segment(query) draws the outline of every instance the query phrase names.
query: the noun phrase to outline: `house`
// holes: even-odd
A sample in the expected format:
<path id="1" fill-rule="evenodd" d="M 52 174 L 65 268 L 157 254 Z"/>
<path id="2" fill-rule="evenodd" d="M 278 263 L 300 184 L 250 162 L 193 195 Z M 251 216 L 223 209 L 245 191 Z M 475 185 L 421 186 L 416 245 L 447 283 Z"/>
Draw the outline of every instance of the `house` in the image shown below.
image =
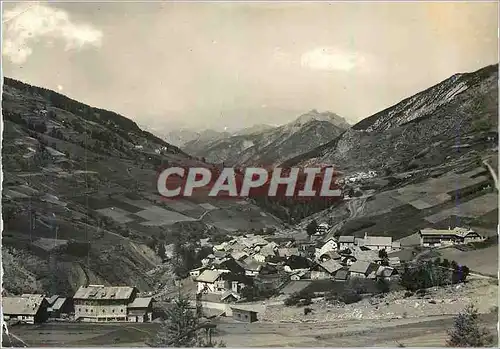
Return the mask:
<path id="1" fill-rule="evenodd" d="M 399 257 L 395 256 L 396 257 L 389 257 L 389 265 L 393 267 L 396 267 L 401 265 L 401 262 Z"/>
<path id="2" fill-rule="evenodd" d="M 204 270 L 195 280 L 197 283 L 197 293 L 219 293 L 221 294 L 225 292 L 225 283 L 222 278 L 223 272 L 219 270 Z"/>
<path id="3" fill-rule="evenodd" d="M 398 242 L 394 241 L 392 243 L 392 247 L 391 249 L 392 251 L 396 251 L 401 249 L 401 242 L 397 241 Z"/>
<path id="4" fill-rule="evenodd" d="M 246 270 L 242 267 L 240 263 L 236 261 L 232 258 L 225 258 L 217 262 L 214 262 L 213 267 L 213 269 L 228 273 L 230 272 L 236 274 L 244 274 Z"/>
<path id="5" fill-rule="evenodd" d="M 153 297 L 136 297 L 132 303 L 128 304 L 127 309 L 127 317 L 129 322 L 151 322 L 153 314 Z"/>
<path id="6" fill-rule="evenodd" d="M 317 226 L 316 230 L 316 234 L 321 235 L 327 234 L 330 229 L 330 228 L 329 224 L 325 223 L 321 223 Z"/>
<path id="7" fill-rule="evenodd" d="M 263 264 L 255 260 L 251 260 L 247 263 L 243 264 L 243 267 L 245 271 L 245 275 L 252 277 L 254 277 L 258 275 L 261 271 L 263 267 Z"/>
<path id="8" fill-rule="evenodd" d="M 2 297 L 2 312 L 4 321 L 6 321 L 14 319 L 27 324 L 34 324 L 43 322 L 48 319 L 48 311 L 47 313 L 48 303 L 44 295 L 38 294 L 23 294 L 22 296 L 6 297 Z"/>
<path id="9" fill-rule="evenodd" d="M 342 269 L 343 267 L 339 262 L 331 259 L 329 260 L 316 265 L 311 272 L 311 278 L 312 280 L 317 279 L 328 279 L 333 277 L 337 271 Z"/>
<path id="10" fill-rule="evenodd" d="M 355 240 L 354 236 L 340 236 L 338 242 L 338 249 L 342 251 L 343 250 L 347 249 L 351 249 L 353 248 L 355 244 L 354 245 Z"/>
<path id="11" fill-rule="evenodd" d="M 353 277 L 368 278 L 371 273 L 377 271 L 379 266 L 377 264 L 365 261 L 355 261 L 349 268 L 349 273 L 351 277 Z"/>
<path id="12" fill-rule="evenodd" d="M 362 242 L 362 246 L 371 250 L 377 250 L 375 251 L 384 250 L 389 253 L 392 249 L 392 237 L 374 236 L 368 236 L 366 232 L 364 238 Z"/>
<path id="13" fill-rule="evenodd" d="M 464 228 L 457 227 L 453 229 L 444 230 L 432 229 L 423 229 L 419 231 L 420 239 L 420 246 L 430 247 L 459 244 L 466 244 L 472 242 L 480 241 L 484 241 L 486 239 L 473 230 Z"/>
<path id="14" fill-rule="evenodd" d="M 60 318 L 62 314 L 69 314 L 74 312 L 71 299 L 58 296 L 60 295 L 53 295 L 53 296 L 46 298 L 47 303 L 48 307 L 47 310 L 49 318 Z"/>
<path id="15" fill-rule="evenodd" d="M 233 307 L 231 307 L 232 312 L 233 316 L 232 316 L 234 320 L 251 323 L 257 321 L 257 312 L 255 311 Z"/>
<path id="16" fill-rule="evenodd" d="M 225 303 L 233 303 L 241 299 L 241 295 L 239 293 L 232 291 L 234 290 L 229 290 L 225 292 L 224 292 L 221 297 L 221 301 Z"/>
<path id="17" fill-rule="evenodd" d="M 75 319 L 86 322 L 117 321 L 127 321 L 127 306 L 133 302 L 137 293 L 137 289 L 133 287 L 124 286 L 106 287 L 102 285 L 90 285 L 86 287 L 82 286 L 78 289 L 73 297 L 75 310 Z"/>
<path id="18" fill-rule="evenodd" d="M 325 242 L 319 250 L 318 253 L 318 255 L 322 255 L 323 254 L 331 251 L 335 251 L 338 249 L 338 245 L 337 241 L 333 238 L 331 238 L 326 241 Z"/>

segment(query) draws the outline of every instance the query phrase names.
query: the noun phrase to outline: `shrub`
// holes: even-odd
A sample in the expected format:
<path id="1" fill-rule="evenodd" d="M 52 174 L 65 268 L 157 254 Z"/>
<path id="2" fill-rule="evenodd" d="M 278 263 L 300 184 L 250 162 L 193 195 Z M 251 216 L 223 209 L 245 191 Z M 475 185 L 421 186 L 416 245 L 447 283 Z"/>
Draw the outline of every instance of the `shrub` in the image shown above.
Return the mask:
<path id="1" fill-rule="evenodd" d="M 449 338 L 447 341 L 447 346 L 454 347 L 484 347 L 491 346 L 494 342 L 492 334 L 485 328 L 479 328 L 479 316 L 477 308 L 474 305 L 470 304 L 455 318 L 454 327 L 448 332 Z"/>

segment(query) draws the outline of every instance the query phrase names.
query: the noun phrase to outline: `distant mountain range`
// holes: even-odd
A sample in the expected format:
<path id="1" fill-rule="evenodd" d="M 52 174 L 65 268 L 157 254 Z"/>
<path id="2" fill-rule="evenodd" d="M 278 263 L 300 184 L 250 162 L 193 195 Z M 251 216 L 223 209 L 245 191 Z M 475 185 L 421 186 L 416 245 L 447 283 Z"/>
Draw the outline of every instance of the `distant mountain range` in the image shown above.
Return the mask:
<path id="1" fill-rule="evenodd" d="M 185 143 L 181 148 L 186 152 L 194 156 L 205 158 L 207 162 L 216 163 L 224 162 L 229 165 L 274 165 L 289 158 L 308 151 L 338 136 L 350 126 L 342 117 L 330 112 L 319 112 L 315 110 L 311 110 L 289 123 L 281 126 L 275 127 L 267 125 L 258 125 L 239 131 L 228 137 L 207 138 L 202 140 L 201 138 Z"/>

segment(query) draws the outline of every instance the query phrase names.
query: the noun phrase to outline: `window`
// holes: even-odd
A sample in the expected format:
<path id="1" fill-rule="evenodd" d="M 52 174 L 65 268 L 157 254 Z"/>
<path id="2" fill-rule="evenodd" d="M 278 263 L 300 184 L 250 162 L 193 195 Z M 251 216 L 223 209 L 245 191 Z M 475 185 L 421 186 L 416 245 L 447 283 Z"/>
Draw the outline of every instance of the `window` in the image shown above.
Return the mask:
<path id="1" fill-rule="evenodd" d="M 119 309 L 121 310 L 119 311 L 123 313 L 123 309 Z"/>
<path id="2" fill-rule="evenodd" d="M 85 309 L 85 312 L 88 312 L 88 309 Z"/>
<path id="3" fill-rule="evenodd" d="M 112 313 L 116 312 L 115 311 L 115 309 L 112 309 Z"/>
<path id="4" fill-rule="evenodd" d="M 78 312 L 81 312 L 81 308 L 78 308 Z"/>
<path id="5" fill-rule="evenodd" d="M 93 313 L 93 309 L 91 309 L 91 313 Z"/>
<path id="6" fill-rule="evenodd" d="M 104 313 L 105 311 L 103 308 L 102 312 Z"/>

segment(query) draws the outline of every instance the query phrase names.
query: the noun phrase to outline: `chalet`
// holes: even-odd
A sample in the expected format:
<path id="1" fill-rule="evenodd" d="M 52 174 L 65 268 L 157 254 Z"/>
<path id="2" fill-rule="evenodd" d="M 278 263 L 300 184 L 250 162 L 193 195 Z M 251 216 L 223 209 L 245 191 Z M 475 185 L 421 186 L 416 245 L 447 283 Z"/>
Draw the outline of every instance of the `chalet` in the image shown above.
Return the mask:
<path id="1" fill-rule="evenodd" d="M 234 320 L 251 323 L 257 321 L 257 312 L 255 311 L 250 310 L 231 307 L 232 312 L 232 316 Z"/>
<path id="2" fill-rule="evenodd" d="M 31 324 L 41 323 L 48 319 L 48 311 L 47 313 L 48 303 L 44 295 L 36 294 L 23 294 L 22 296 L 8 297 L 2 297 L 2 308 L 3 320 L 6 321 L 14 319 L 22 323 Z"/>
<path id="3" fill-rule="evenodd" d="M 243 264 L 243 267 L 245 271 L 245 275 L 252 277 L 258 276 L 263 267 L 263 264 L 255 260 L 252 260 L 247 263 Z"/>
<path id="4" fill-rule="evenodd" d="M 246 252 L 242 251 L 233 251 L 231 254 L 231 256 L 234 260 L 239 261 L 243 260 L 244 258 L 248 257 L 248 254 Z"/>
<path id="5" fill-rule="evenodd" d="M 355 261 L 349 268 L 349 273 L 351 277 L 367 278 L 373 273 L 377 271 L 379 267 L 377 264 L 365 261 Z"/>
<path id="6" fill-rule="evenodd" d="M 355 240 L 354 236 L 340 236 L 338 242 L 338 249 L 342 251 L 343 250 L 347 249 L 351 249 L 353 248 L 355 244 L 354 245 Z"/>
<path id="7" fill-rule="evenodd" d="M 137 289 L 134 287 L 119 286 L 121 287 L 106 287 L 102 285 L 90 285 L 87 287 L 80 287 L 73 296 L 75 311 L 75 320 L 87 322 L 127 321 L 127 306 L 133 302 L 137 294 Z"/>
<path id="8" fill-rule="evenodd" d="M 482 241 L 486 239 L 473 230 L 457 227 L 453 229 L 444 230 L 432 229 L 423 229 L 419 231 L 420 239 L 420 246 L 430 247 L 459 244 L 465 244 L 478 241 Z"/>
<path id="9" fill-rule="evenodd" d="M 153 313 L 153 297 L 136 297 L 133 302 L 127 305 L 127 318 L 129 322 L 151 322 Z"/>
<path id="10" fill-rule="evenodd" d="M 204 270 L 195 280 L 197 283 L 197 293 L 219 293 L 221 294 L 225 292 L 225 283 L 221 276 L 225 273 L 218 270 Z"/>
<path id="11" fill-rule="evenodd" d="M 363 241 L 362 239 L 361 246 L 363 246 L 371 250 L 384 250 L 389 253 L 392 249 L 392 237 L 374 236 L 368 236 L 366 232 Z"/>

